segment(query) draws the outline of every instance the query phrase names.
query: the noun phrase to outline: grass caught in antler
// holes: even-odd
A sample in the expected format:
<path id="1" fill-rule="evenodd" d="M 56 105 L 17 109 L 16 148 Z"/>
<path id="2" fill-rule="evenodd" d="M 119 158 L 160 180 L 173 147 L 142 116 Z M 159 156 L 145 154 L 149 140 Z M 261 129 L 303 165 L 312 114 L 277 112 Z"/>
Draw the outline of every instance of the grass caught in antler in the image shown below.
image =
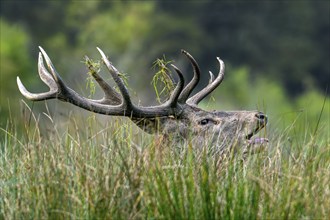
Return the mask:
<path id="1" fill-rule="evenodd" d="M 154 76 L 152 80 L 152 84 L 156 93 L 156 97 L 158 102 L 161 103 L 161 97 L 163 96 L 168 97 L 171 92 L 174 88 L 175 84 L 173 77 L 172 79 L 171 71 L 168 66 L 170 64 L 174 62 L 172 61 L 167 61 L 165 56 L 164 55 L 162 59 L 157 59 L 153 64 L 153 69 L 157 71 Z M 158 88 L 160 85 L 161 90 Z"/>

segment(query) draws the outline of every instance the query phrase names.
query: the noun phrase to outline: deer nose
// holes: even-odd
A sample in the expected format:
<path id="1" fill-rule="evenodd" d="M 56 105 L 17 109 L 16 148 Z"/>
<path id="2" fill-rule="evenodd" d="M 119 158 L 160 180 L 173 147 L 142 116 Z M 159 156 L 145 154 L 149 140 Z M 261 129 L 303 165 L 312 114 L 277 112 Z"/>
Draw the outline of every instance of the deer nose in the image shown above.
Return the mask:
<path id="1" fill-rule="evenodd" d="M 267 122 L 267 115 L 261 112 L 260 112 L 255 115 L 259 120 L 261 124 L 266 124 Z"/>

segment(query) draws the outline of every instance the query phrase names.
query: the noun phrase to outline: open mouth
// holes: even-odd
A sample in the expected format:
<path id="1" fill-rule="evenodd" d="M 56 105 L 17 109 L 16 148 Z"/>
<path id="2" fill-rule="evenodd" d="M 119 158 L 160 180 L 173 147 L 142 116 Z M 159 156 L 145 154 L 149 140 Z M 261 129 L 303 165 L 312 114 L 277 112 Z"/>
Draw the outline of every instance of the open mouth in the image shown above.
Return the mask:
<path id="1" fill-rule="evenodd" d="M 267 143 L 270 141 L 266 138 L 262 138 L 258 137 L 252 139 L 253 136 L 258 133 L 261 129 L 265 127 L 265 123 L 261 124 L 259 124 L 256 129 L 255 129 L 250 133 L 247 135 L 246 134 L 246 138 L 248 142 L 248 143 L 253 144 L 262 144 Z"/>
<path id="2" fill-rule="evenodd" d="M 249 140 L 256 134 L 265 126 L 263 124 L 259 126 L 250 133 L 247 135 L 246 134 L 246 139 Z"/>

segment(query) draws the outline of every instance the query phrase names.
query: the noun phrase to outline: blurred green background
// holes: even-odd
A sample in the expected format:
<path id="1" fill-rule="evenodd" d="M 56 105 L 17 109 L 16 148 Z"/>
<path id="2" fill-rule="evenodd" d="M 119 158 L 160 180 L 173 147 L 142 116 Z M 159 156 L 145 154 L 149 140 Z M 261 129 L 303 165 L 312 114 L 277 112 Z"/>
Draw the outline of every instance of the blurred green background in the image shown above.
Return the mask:
<path id="1" fill-rule="evenodd" d="M 122 72 L 127 73 L 131 92 L 135 99 L 144 104 L 156 104 L 155 97 L 151 82 L 153 75 L 152 63 L 165 55 L 168 60 L 173 60 L 181 68 L 188 78 L 192 75 L 191 67 L 185 58 L 180 53 L 180 49 L 185 49 L 195 57 L 204 73 L 200 88 L 207 83 L 209 69 L 215 74 L 218 70 L 217 56 L 222 58 L 226 65 L 226 76 L 222 85 L 212 94 L 212 98 L 201 104 L 206 108 L 220 110 L 259 109 L 269 114 L 272 130 L 282 130 L 290 126 L 302 127 L 302 131 L 315 130 L 319 118 L 322 126 L 329 126 L 330 114 L 329 92 L 326 92 L 330 79 L 330 28 L 329 21 L 330 1 L 219 1 L 213 0 L 193 1 L 31 1 L 2 0 L 0 11 L 1 36 L 0 53 L 0 127 L 5 129 L 11 126 L 19 129 L 29 117 L 21 100 L 25 100 L 36 111 L 42 112 L 47 110 L 44 102 L 34 103 L 28 101 L 19 93 L 16 83 L 16 76 L 20 77 L 28 89 L 33 92 L 47 91 L 37 74 L 38 45 L 45 49 L 60 73 L 68 84 L 81 94 L 88 96 L 89 92 L 86 86 L 87 70 L 82 62 L 84 55 L 89 55 L 93 60 L 101 59 L 95 47 L 103 49 L 115 66 Z M 65 116 L 60 118 L 65 120 L 70 111 L 79 109 L 56 101 L 47 101 L 50 111 Z M 47 120 L 42 114 L 40 121 Z M 322 117 L 319 117 L 324 105 Z"/>

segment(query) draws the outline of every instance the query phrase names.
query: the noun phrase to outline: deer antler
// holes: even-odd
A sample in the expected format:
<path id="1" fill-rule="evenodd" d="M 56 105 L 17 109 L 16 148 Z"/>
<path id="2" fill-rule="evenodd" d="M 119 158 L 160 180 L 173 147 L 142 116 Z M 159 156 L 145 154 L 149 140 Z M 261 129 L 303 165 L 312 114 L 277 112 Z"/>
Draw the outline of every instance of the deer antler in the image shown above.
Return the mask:
<path id="1" fill-rule="evenodd" d="M 193 78 L 186 86 L 183 90 L 179 97 L 179 102 L 183 103 L 187 103 L 186 102 L 194 88 L 196 87 L 200 79 L 200 69 L 196 61 L 187 51 L 183 50 L 181 52 L 185 55 L 187 56 L 192 65 L 194 74 Z"/>
<path id="2" fill-rule="evenodd" d="M 179 97 L 179 102 L 182 103 L 186 103 L 193 106 L 197 106 L 200 101 L 202 100 L 221 84 L 224 78 L 224 74 L 225 68 L 224 62 L 218 57 L 217 56 L 218 63 L 219 61 L 220 69 L 217 78 L 214 79 L 214 74 L 210 71 L 209 70 L 210 77 L 209 84 L 204 88 L 193 96 L 189 98 L 190 95 L 193 90 L 197 85 L 200 79 L 200 69 L 196 61 L 187 51 L 183 50 L 182 49 L 182 53 L 187 56 L 192 65 L 194 73 L 193 79 L 191 80 L 183 90 Z"/>
<path id="3" fill-rule="evenodd" d="M 214 80 L 214 76 L 212 72 L 210 71 L 209 70 L 210 78 L 209 82 L 207 86 L 197 93 L 192 97 L 187 100 L 187 104 L 197 106 L 200 101 L 202 100 L 213 91 L 220 85 L 224 78 L 224 75 L 225 67 L 224 63 L 218 56 L 217 59 L 219 63 L 220 66 L 218 75 Z"/>
<path id="4" fill-rule="evenodd" d="M 38 101 L 50 99 L 59 99 L 63 101 L 71 103 L 77 106 L 96 113 L 108 115 L 127 116 L 135 118 L 151 118 L 171 115 L 175 116 L 179 115 L 186 104 L 195 106 L 218 86 L 222 82 L 224 75 L 224 63 L 218 58 L 220 69 L 218 76 L 214 79 L 213 75 L 210 71 L 210 79 L 209 83 L 206 87 L 190 98 L 189 97 L 192 91 L 196 86 L 200 79 L 200 70 L 196 61 L 188 52 L 182 50 L 182 53 L 188 58 L 192 65 L 194 73 L 192 80 L 184 87 L 184 81 L 183 74 L 176 66 L 172 65 L 179 78 L 175 88 L 166 102 L 158 106 L 144 107 L 134 105 L 131 100 L 128 90 L 120 76 L 119 72 L 111 63 L 101 49 L 97 48 L 109 72 L 119 89 L 120 94 L 106 82 L 95 71 L 91 74 L 104 92 L 104 97 L 99 100 L 90 99 L 83 97 L 66 85 L 56 70 L 46 52 L 39 46 L 38 70 L 41 80 L 51 89 L 47 92 L 35 94 L 28 91 L 17 76 L 17 82 L 20 92 L 28 99 L 34 101 Z M 48 69 L 43 64 L 45 59 Z"/>
<path id="5" fill-rule="evenodd" d="M 131 101 L 129 93 L 121 78 L 119 76 L 119 72 L 110 62 L 101 49 L 97 48 L 101 55 L 103 61 L 107 67 L 111 75 L 118 87 L 121 94 L 119 94 L 97 74 L 91 74 L 103 90 L 105 95 L 101 100 L 94 100 L 83 97 L 67 86 L 65 84 L 55 69 L 50 59 L 44 50 L 39 46 L 41 53 L 39 53 L 38 69 L 39 75 L 42 80 L 50 89 L 48 92 L 36 94 L 28 91 L 24 86 L 18 76 L 17 78 L 17 82 L 20 92 L 28 99 L 34 101 L 38 101 L 56 98 L 66 102 L 69 102 L 77 106 L 96 113 L 110 115 L 126 116 L 140 118 L 152 118 L 162 116 L 176 115 L 180 113 L 181 107 L 178 103 L 178 98 L 182 91 L 184 83 L 184 79 L 182 73 L 176 66 L 172 65 L 178 75 L 179 80 L 168 101 L 158 106 L 142 107 L 134 105 Z M 48 71 L 45 67 L 43 62 L 43 58 L 45 59 L 50 73 Z"/>

